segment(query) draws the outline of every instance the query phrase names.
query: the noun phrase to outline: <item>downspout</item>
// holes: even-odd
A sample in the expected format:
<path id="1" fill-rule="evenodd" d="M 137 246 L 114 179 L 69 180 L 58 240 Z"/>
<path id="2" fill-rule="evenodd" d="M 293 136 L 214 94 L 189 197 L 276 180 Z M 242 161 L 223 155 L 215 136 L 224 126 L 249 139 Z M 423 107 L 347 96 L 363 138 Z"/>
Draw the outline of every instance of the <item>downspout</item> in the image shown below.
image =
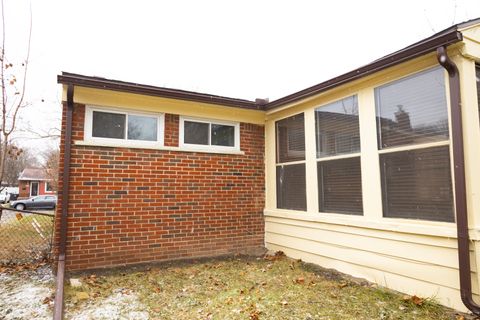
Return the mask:
<path id="1" fill-rule="evenodd" d="M 462 123 L 460 85 L 459 71 L 455 63 L 447 55 L 446 48 L 443 46 L 437 48 L 437 58 L 440 65 L 446 69 L 449 75 L 451 117 L 453 161 L 454 167 L 454 183 L 455 205 L 457 231 L 459 270 L 461 299 L 465 306 L 476 315 L 480 315 L 480 305 L 476 304 L 473 299 L 471 280 L 471 270 L 469 250 L 468 216 L 467 209 L 464 158 L 463 130 Z"/>
<path id="2" fill-rule="evenodd" d="M 71 148 L 72 126 L 73 109 L 74 103 L 73 99 L 74 91 L 74 86 L 69 83 L 67 90 L 66 128 L 64 142 L 63 180 L 62 191 L 62 208 L 60 220 L 60 234 L 58 252 L 58 258 L 56 282 L 56 287 L 53 320 L 59 320 L 63 319 L 64 284 L 65 274 L 65 260 L 66 252 L 67 230 L 67 220 L 69 200 L 70 161 L 71 157 Z"/>

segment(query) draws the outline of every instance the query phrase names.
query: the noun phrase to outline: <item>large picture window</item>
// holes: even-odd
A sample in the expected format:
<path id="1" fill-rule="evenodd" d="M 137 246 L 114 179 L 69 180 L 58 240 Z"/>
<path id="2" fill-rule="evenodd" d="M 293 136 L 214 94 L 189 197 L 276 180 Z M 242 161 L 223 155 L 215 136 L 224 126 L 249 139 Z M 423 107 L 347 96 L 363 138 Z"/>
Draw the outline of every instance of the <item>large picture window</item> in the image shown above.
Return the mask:
<path id="1" fill-rule="evenodd" d="M 380 159 L 382 186 L 383 212 L 384 217 L 389 217 L 454 222 L 449 149 L 448 111 L 447 107 L 443 69 L 435 68 L 398 80 L 375 89 L 378 131 L 377 135 Z"/>
<path id="2" fill-rule="evenodd" d="M 305 135 L 304 114 L 302 113 L 275 122 L 276 138 L 276 180 L 277 202 L 277 208 L 297 210 L 306 210 L 306 183 L 305 160 Z"/>
<path id="3" fill-rule="evenodd" d="M 320 212 L 338 213 L 359 215 L 363 213 L 361 178 L 359 121 L 357 96 L 352 96 L 315 109 L 316 148 L 317 158 L 318 199 Z"/>
<path id="4" fill-rule="evenodd" d="M 192 118 L 180 117 L 180 146 L 185 148 L 205 150 L 226 150 L 224 151 L 240 150 L 240 136 L 239 123 L 214 120 L 196 119 Z"/>
<path id="5" fill-rule="evenodd" d="M 163 144 L 163 114 L 153 114 L 132 112 L 114 109 L 95 107 L 87 107 L 86 111 L 85 126 L 85 140 L 103 144 L 123 146 L 123 145 L 132 146 L 159 146 Z"/>

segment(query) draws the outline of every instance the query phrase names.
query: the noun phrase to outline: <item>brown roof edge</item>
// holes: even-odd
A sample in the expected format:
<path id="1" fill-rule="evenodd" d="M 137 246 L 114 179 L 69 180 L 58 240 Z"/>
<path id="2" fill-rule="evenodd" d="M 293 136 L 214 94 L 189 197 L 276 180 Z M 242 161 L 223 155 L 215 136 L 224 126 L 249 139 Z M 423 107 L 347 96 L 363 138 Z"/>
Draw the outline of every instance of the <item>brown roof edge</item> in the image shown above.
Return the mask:
<path id="1" fill-rule="evenodd" d="M 296 102 L 333 88 L 334 87 L 356 80 L 382 70 L 431 52 L 435 52 L 438 47 L 450 45 L 463 40 L 462 34 L 456 28 L 461 25 L 455 25 L 430 37 L 391 54 L 381 58 L 369 64 L 344 74 L 321 83 L 281 98 L 273 101 L 269 103 L 265 106 L 265 110 L 271 110 L 275 108 L 283 106 L 290 103 Z M 477 19 L 466 23 L 478 22 Z"/>
<path id="2" fill-rule="evenodd" d="M 260 103 L 252 101 L 207 94 L 188 91 L 140 84 L 136 83 L 114 80 L 71 73 L 62 72 L 62 75 L 58 75 L 57 79 L 58 83 L 69 85 L 70 84 L 83 87 L 103 89 L 139 94 L 184 100 L 197 102 L 214 104 L 224 106 L 258 110 L 264 110 L 264 105 L 267 103 Z"/>

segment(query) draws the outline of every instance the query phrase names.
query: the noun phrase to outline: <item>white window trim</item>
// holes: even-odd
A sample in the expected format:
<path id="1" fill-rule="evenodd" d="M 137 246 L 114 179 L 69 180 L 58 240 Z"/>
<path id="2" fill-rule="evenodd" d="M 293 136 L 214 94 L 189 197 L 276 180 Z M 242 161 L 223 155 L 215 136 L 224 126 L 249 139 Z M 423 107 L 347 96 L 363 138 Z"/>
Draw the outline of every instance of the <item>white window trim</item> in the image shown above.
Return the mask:
<path id="1" fill-rule="evenodd" d="M 126 109 L 120 109 L 108 107 L 87 105 L 85 112 L 84 135 L 84 142 L 91 144 L 103 146 L 115 146 L 122 147 L 141 148 L 143 147 L 156 148 L 164 146 L 164 113 L 152 113 Z M 126 123 L 125 134 L 128 135 L 128 115 L 156 117 L 157 119 L 157 141 L 130 140 L 125 137 L 124 139 L 102 138 L 92 136 L 93 124 L 93 111 L 113 113 L 122 114 L 126 114 Z"/>
<path id="2" fill-rule="evenodd" d="M 179 148 L 187 150 L 205 152 L 217 151 L 218 152 L 222 151 L 231 152 L 240 152 L 240 127 L 239 122 L 233 122 L 221 120 L 210 119 L 181 116 L 179 118 Z M 234 147 L 227 146 L 203 145 L 184 143 L 184 121 L 202 122 L 201 123 L 215 124 L 233 126 L 234 128 Z M 209 132 L 209 139 L 210 141 L 211 130 Z"/>

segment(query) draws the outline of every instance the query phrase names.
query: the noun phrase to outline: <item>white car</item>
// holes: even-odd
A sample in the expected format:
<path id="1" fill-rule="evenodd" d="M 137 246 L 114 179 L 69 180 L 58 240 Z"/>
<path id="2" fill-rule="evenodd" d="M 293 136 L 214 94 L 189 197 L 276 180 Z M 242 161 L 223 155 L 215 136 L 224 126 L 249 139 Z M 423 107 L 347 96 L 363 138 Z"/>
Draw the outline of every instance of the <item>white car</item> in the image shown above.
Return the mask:
<path id="1" fill-rule="evenodd" d="M 14 194 L 18 194 L 19 190 L 19 188 L 17 187 L 4 187 L 0 192 L 0 203 L 5 203 L 9 202 L 11 197 L 10 197 L 12 193 Z"/>

